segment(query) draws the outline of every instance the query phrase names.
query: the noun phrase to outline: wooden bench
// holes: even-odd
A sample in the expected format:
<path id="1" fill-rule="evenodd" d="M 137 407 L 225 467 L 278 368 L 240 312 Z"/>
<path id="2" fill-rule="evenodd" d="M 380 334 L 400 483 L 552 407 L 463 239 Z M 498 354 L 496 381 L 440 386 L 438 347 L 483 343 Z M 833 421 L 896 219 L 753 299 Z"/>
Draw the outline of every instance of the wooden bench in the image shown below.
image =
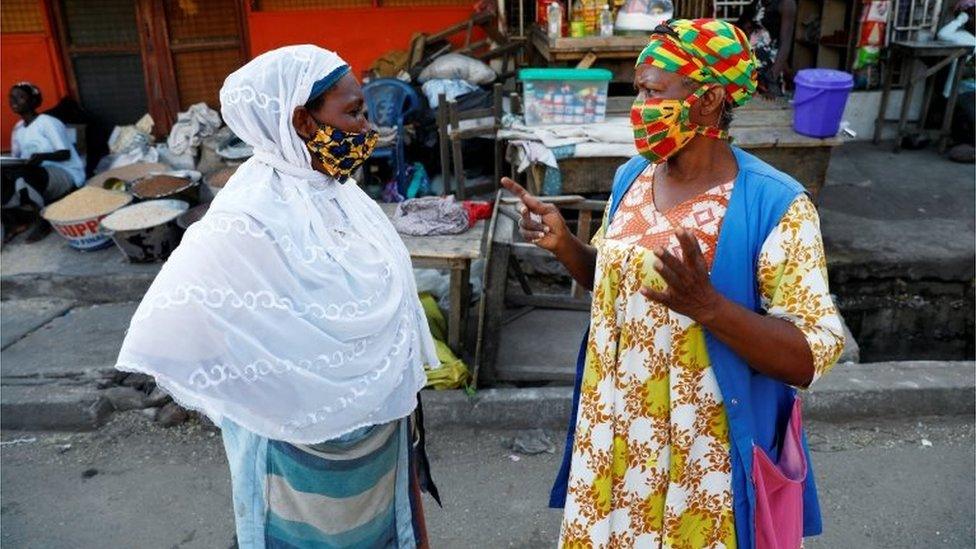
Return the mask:
<path id="1" fill-rule="evenodd" d="M 470 289 L 470 269 L 472 261 L 482 256 L 482 247 L 486 226 L 485 221 L 479 221 L 475 226 L 463 233 L 456 235 L 432 236 L 418 236 L 400 235 L 408 250 L 414 267 L 419 268 L 446 269 L 450 271 L 450 309 L 448 313 L 448 346 L 460 357 L 464 351 L 463 338 L 466 331 L 471 294 Z M 379 204 L 390 219 L 396 210 L 396 204 Z"/>

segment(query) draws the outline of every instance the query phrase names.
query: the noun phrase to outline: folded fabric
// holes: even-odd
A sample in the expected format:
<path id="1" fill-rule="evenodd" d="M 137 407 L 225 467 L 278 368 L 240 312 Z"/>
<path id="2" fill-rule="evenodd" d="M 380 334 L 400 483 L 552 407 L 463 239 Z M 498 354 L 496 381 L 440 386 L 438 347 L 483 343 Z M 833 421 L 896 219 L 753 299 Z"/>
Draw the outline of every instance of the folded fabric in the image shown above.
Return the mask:
<path id="1" fill-rule="evenodd" d="M 518 172 L 524 172 L 530 164 L 542 164 L 554 168 L 558 168 L 557 161 L 551 149 L 540 142 L 520 139 L 509 141 L 507 151 L 507 159 L 511 164 L 515 166 Z"/>
<path id="2" fill-rule="evenodd" d="M 493 202 L 477 201 L 463 201 L 462 203 L 463 207 L 467 210 L 469 219 L 469 228 L 474 226 L 479 220 L 486 220 L 491 218 Z"/>
<path id="3" fill-rule="evenodd" d="M 636 156 L 638 152 L 633 141 L 626 143 L 582 143 L 575 145 L 574 158 L 601 157 L 611 157 L 630 158 Z"/>
<path id="4" fill-rule="evenodd" d="M 468 229 L 468 212 L 460 203 L 456 202 L 453 196 L 447 197 L 428 197 L 405 200 L 399 204 L 394 214 L 392 221 L 398 233 L 415 236 L 447 235 L 462 233 Z"/>
<path id="5" fill-rule="evenodd" d="M 499 131 L 499 138 L 537 141 L 550 148 L 582 143 L 633 143 L 633 132 L 629 119 L 624 117 L 611 117 L 600 123 L 576 125 L 547 125 L 527 126 L 523 124 L 515 123 L 509 127 Z"/>
<path id="6" fill-rule="evenodd" d="M 202 102 L 190 106 L 188 110 L 180 113 L 170 133 L 167 141 L 170 151 L 177 155 L 181 155 L 191 149 L 199 146 L 203 138 L 214 134 L 222 124 L 220 114 Z"/>
<path id="7" fill-rule="evenodd" d="M 491 67 L 481 61 L 459 53 L 448 53 L 437 58 L 420 73 L 418 80 L 423 83 L 435 79 L 461 79 L 476 85 L 492 83 L 497 76 Z"/>
<path id="8" fill-rule="evenodd" d="M 437 109 L 439 105 L 439 96 L 444 93 L 446 100 L 451 101 L 459 97 L 480 89 L 475 85 L 468 82 L 462 79 L 433 79 L 426 82 L 422 85 L 422 90 L 427 99 L 429 104 L 432 109 Z"/>

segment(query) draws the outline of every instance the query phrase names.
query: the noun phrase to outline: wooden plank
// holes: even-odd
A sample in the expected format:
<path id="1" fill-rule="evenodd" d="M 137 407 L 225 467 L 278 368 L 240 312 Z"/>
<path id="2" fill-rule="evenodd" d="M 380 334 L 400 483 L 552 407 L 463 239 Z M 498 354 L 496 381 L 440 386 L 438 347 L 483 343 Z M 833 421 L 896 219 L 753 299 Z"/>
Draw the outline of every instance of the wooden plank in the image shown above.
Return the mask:
<path id="1" fill-rule="evenodd" d="M 582 242 L 589 242 L 591 238 L 592 216 L 592 210 L 581 210 L 579 213 L 578 225 L 576 235 Z"/>
<path id="2" fill-rule="evenodd" d="M 504 115 L 502 83 L 497 83 L 493 85 L 492 107 L 494 123 L 492 137 L 494 142 L 492 181 L 496 196 L 498 195 L 497 190 L 499 187 L 503 169 L 504 153 L 503 140 L 498 138 L 497 133 L 502 124 L 502 119 Z"/>
<path id="3" fill-rule="evenodd" d="M 647 44 L 647 36 L 617 36 L 607 37 L 593 36 L 576 38 L 570 37 L 562 37 L 554 39 L 549 38 L 541 27 L 534 25 L 531 35 L 532 43 L 543 47 L 550 52 L 578 52 L 581 56 L 590 51 L 600 54 L 611 52 L 632 52 L 634 60 Z"/>
<path id="4" fill-rule="evenodd" d="M 415 256 L 411 258 L 411 262 L 414 268 L 423 269 L 432 269 L 447 270 L 460 268 L 463 263 L 471 260 L 467 258 L 460 259 L 456 258 L 430 257 Z"/>
<path id="5" fill-rule="evenodd" d="M 234 49 L 238 48 L 240 43 L 238 39 L 223 39 L 196 41 L 188 43 L 178 44 L 171 44 L 170 49 L 172 53 L 179 53 L 203 51 L 222 49 Z"/>
<path id="6" fill-rule="evenodd" d="M 454 129 L 450 130 L 449 135 L 452 140 L 462 140 L 476 137 L 489 136 L 494 134 L 497 129 L 493 126 L 483 126 L 456 130 Z"/>
<path id="7" fill-rule="evenodd" d="M 408 69 L 412 69 L 421 62 L 426 44 L 426 36 L 422 33 L 415 33 L 411 39 L 407 66 Z"/>
<path id="8" fill-rule="evenodd" d="M 545 59 L 549 59 L 549 41 L 543 32 L 534 28 L 529 36 L 529 43 L 532 49 Z"/>
<path id="9" fill-rule="evenodd" d="M 495 215 L 495 230 L 487 236 L 493 241 L 490 257 L 485 266 L 485 286 L 482 298 L 485 307 L 484 318 L 484 328 L 481 359 L 477 363 L 479 367 L 479 382 L 497 379 L 496 371 L 500 337 L 505 311 L 505 294 L 507 286 L 507 272 L 511 249 L 509 244 L 513 236 L 515 224 L 509 217 Z"/>
<path id="10" fill-rule="evenodd" d="M 896 41 L 892 43 L 892 47 L 898 49 L 910 50 L 915 57 L 944 56 L 957 52 L 961 49 L 966 50 L 967 46 L 965 46 L 943 41 L 928 41 L 924 42 L 918 41 Z"/>
<path id="11" fill-rule="evenodd" d="M 579 213 L 576 235 L 579 240 L 586 243 L 590 242 L 592 221 L 592 210 L 581 210 Z M 584 299 L 587 291 L 574 280 L 572 281 L 570 294 L 575 299 Z"/>
<path id="12" fill-rule="evenodd" d="M 627 159 L 622 157 L 596 157 L 592 158 L 570 158 L 559 160 L 562 179 L 562 193 L 569 194 L 609 193 L 617 168 Z"/>
<path id="13" fill-rule="evenodd" d="M 515 239 L 516 221 L 506 216 L 498 217 L 497 223 L 497 227 L 494 233 L 489 236 L 496 245 L 499 244 L 511 245 Z"/>
<path id="14" fill-rule="evenodd" d="M 793 112 L 788 110 L 771 109 L 755 110 L 739 112 L 738 109 L 734 109 L 731 130 L 735 131 L 741 128 L 757 127 L 766 128 L 774 127 L 791 128 L 793 120 Z"/>
<path id="15" fill-rule="evenodd" d="M 458 112 L 458 120 L 467 120 L 485 118 L 492 118 L 494 115 L 494 109 L 490 108 L 486 108 L 463 110 Z M 450 102 L 454 104 L 454 101 Z"/>
<path id="16" fill-rule="evenodd" d="M 460 139 L 449 138 L 452 154 L 454 172 L 455 194 L 460 200 L 464 200 L 466 196 L 466 180 L 463 167 L 462 144 Z M 451 128 L 460 128 L 457 104 L 452 102 L 448 104 L 448 117 Z"/>
<path id="17" fill-rule="evenodd" d="M 452 175 L 449 145 L 450 141 L 447 110 L 448 111 L 446 95 L 442 92 L 439 96 L 439 107 L 436 111 L 436 117 L 438 129 L 439 152 L 442 176 L 444 183 L 444 194 L 450 194 L 452 186 Z"/>
<path id="18" fill-rule="evenodd" d="M 737 112 L 753 111 L 760 110 L 783 110 L 792 112 L 792 108 L 788 100 L 781 98 L 768 98 L 760 95 L 756 95 L 749 101 L 740 107 L 735 108 Z"/>
<path id="19" fill-rule="evenodd" d="M 619 63 L 622 70 L 624 65 L 628 65 L 633 69 L 635 60 L 639 54 L 641 50 L 631 51 L 602 51 L 598 53 L 599 66 L 602 66 L 609 62 Z M 583 58 L 589 50 L 575 51 L 562 50 L 551 53 L 551 62 L 573 63 Z M 616 73 L 614 80 L 618 80 Z"/>
<path id="20" fill-rule="evenodd" d="M 559 195 L 557 196 L 542 196 L 536 197 L 540 202 L 558 205 L 561 207 L 568 207 L 573 204 L 585 202 L 585 197 L 578 195 Z M 501 198 L 502 204 L 511 205 L 520 203 L 520 200 L 514 196 L 506 196 Z"/>
<path id="21" fill-rule="evenodd" d="M 462 268 L 451 270 L 449 291 L 450 309 L 448 313 L 448 345 L 458 356 L 462 356 L 463 347 L 462 340 L 466 332 L 466 325 L 470 300 L 470 265 L 466 261 Z"/>
<path id="22" fill-rule="evenodd" d="M 431 236 L 420 236 L 400 235 L 412 258 L 441 259 L 447 260 L 456 259 L 475 259 L 481 256 L 481 235 L 484 230 L 484 222 L 480 221 L 478 225 L 466 232 L 459 235 Z"/>
<path id="23" fill-rule="evenodd" d="M 489 236 L 486 243 L 485 260 L 486 265 L 483 274 L 483 289 L 478 304 L 477 328 L 474 355 L 471 371 L 471 388 L 477 388 L 480 372 L 484 359 L 484 340 L 486 324 L 486 316 L 490 307 L 488 301 L 489 289 L 493 284 L 497 285 L 492 277 L 499 274 L 491 270 L 493 246 L 492 238 Z M 499 216 L 498 211 L 500 207 L 502 191 L 498 190 L 495 195 L 493 209 L 488 225 L 488 234 L 492 235 L 496 229 Z M 501 281 L 503 285 L 507 282 L 503 276 Z"/>
<path id="24" fill-rule="evenodd" d="M 805 136 L 797 133 L 790 127 L 733 127 L 730 131 L 734 144 L 745 149 L 771 148 L 775 147 L 796 148 L 818 148 L 823 147 L 830 148 L 840 145 L 842 141 L 838 138 L 817 138 Z"/>
<path id="25" fill-rule="evenodd" d="M 535 163 L 530 165 L 528 187 L 529 192 L 536 196 L 541 195 L 546 171 L 547 167 L 542 164 L 537 164 Z"/>
<path id="26" fill-rule="evenodd" d="M 597 55 L 592 51 L 586 53 L 582 59 L 578 62 L 575 68 L 580 69 L 587 69 L 593 66 L 597 59 Z"/>

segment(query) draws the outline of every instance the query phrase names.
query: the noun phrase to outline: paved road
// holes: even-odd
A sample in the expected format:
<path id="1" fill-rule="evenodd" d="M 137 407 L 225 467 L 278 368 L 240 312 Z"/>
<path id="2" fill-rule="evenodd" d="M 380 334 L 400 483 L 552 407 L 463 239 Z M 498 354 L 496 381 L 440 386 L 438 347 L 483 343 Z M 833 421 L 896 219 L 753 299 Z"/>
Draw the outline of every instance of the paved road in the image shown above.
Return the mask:
<path id="1" fill-rule="evenodd" d="M 135 412 L 120 415 L 96 433 L 70 434 L 4 432 L 1 454 L 0 541 L 5 547 L 58 547 L 223 548 L 231 545 L 230 487 L 219 436 L 195 424 L 163 431 Z M 814 423 L 810 427 L 814 461 L 819 470 L 827 534 L 806 544 L 811 548 L 870 548 L 929 547 L 972 548 L 974 544 L 974 428 L 971 418 L 925 418 L 839 424 Z M 458 428 L 431 433 L 431 455 L 446 507 L 440 510 L 428 500 L 428 519 L 433 547 L 553 547 L 558 531 L 560 513 L 543 508 L 547 490 L 559 458 L 555 455 L 519 456 L 506 449 L 503 442 L 514 434 L 504 430 L 475 431 Z M 26 437 L 34 442 L 13 442 Z"/>

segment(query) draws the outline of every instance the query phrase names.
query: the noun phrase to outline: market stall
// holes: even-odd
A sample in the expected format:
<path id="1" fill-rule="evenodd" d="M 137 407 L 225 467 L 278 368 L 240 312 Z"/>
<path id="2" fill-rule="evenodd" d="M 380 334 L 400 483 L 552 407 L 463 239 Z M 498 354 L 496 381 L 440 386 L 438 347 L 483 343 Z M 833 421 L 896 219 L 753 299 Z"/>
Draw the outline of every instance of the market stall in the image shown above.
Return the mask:
<path id="1" fill-rule="evenodd" d="M 502 131 L 499 135 L 510 140 L 509 156 L 516 165 L 527 164 L 530 190 L 538 194 L 608 194 L 617 167 L 637 153 L 633 143 L 629 121 L 622 109 L 629 107 L 629 99 L 610 101 L 608 116 L 602 123 L 562 128 L 550 126 L 514 128 Z M 793 109 L 784 101 L 757 99 L 736 111 L 730 132 L 734 143 L 793 176 L 807 188 L 814 197 L 824 185 L 831 152 L 842 140 L 837 137 L 818 138 L 802 135 L 793 130 Z M 556 165 L 539 154 L 538 146 L 550 151 Z"/>

